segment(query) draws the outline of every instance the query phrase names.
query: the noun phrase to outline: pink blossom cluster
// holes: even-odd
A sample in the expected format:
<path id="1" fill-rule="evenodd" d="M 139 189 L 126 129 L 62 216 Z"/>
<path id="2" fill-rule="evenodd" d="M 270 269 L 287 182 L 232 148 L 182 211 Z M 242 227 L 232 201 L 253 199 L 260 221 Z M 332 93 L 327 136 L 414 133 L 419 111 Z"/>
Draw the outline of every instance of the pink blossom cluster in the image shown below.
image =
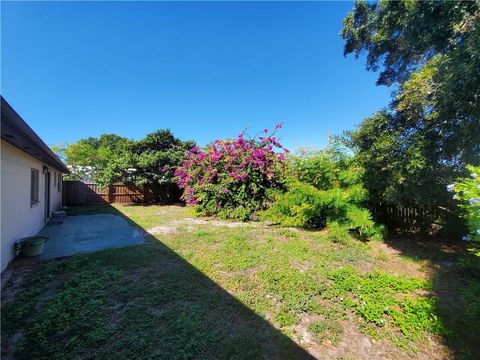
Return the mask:
<path id="1" fill-rule="evenodd" d="M 197 147 L 192 148 L 186 155 L 185 161 L 175 172 L 176 180 L 180 188 L 184 189 L 183 198 L 188 205 L 196 205 L 205 198 L 205 193 L 217 192 L 217 208 L 223 207 L 222 200 L 241 188 L 253 197 L 262 187 L 275 187 L 278 180 L 280 166 L 285 159 L 285 155 L 289 151 L 283 147 L 275 136 L 275 132 L 282 127 L 282 123 L 276 125 L 275 129 L 269 136 L 267 128 L 263 132 L 267 135 L 250 138 L 243 131 L 236 139 L 216 140 L 202 151 Z"/>

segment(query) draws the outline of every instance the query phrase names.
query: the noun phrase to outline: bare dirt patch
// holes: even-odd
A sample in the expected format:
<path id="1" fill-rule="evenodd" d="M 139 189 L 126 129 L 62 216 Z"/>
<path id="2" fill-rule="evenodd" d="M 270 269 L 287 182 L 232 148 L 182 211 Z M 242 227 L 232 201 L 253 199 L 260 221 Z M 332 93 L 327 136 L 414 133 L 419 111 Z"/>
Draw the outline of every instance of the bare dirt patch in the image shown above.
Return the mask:
<path id="1" fill-rule="evenodd" d="M 2 291 L 1 298 L 2 306 L 8 303 L 14 299 L 17 292 L 21 289 L 24 282 L 28 276 L 40 268 L 45 262 L 34 258 L 24 258 L 18 257 L 2 274 Z M 9 286 L 6 286 L 8 282 Z"/>
<path id="2" fill-rule="evenodd" d="M 379 264 L 379 269 L 388 273 L 396 275 L 401 275 L 411 277 L 415 277 L 424 279 L 428 278 L 428 273 L 423 270 L 427 269 L 430 264 L 428 260 L 425 260 L 416 262 L 402 258 L 400 250 L 394 248 L 388 244 L 384 243 L 380 243 L 376 244 L 372 243 L 372 250 L 375 255 L 382 257 L 384 261 Z"/>
<path id="3" fill-rule="evenodd" d="M 338 342 L 334 344 L 327 340 L 320 343 L 314 340 L 314 335 L 309 330 L 309 326 L 313 321 L 324 320 L 322 316 L 305 314 L 300 322 L 295 328 L 298 337 L 297 342 L 317 359 L 359 359 L 364 360 L 379 359 L 410 359 L 414 358 L 421 359 L 445 359 L 449 358 L 444 349 L 439 343 L 437 339 L 430 339 L 428 346 L 428 351 L 420 351 L 416 354 L 402 350 L 386 340 L 376 340 L 363 334 L 359 329 L 352 317 L 341 322 L 343 330 L 343 334 Z"/>
<path id="4" fill-rule="evenodd" d="M 238 222 L 227 221 L 214 219 L 190 218 L 183 218 L 183 219 L 171 221 L 165 224 L 160 225 L 147 230 L 148 233 L 153 234 L 173 234 L 182 232 L 193 232 L 199 229 L 199 227 L 204 225 L 216 227 L 226 227 L 231 228 L 244 227 L 248 227 L 255 226 L 250 223 Z"/>

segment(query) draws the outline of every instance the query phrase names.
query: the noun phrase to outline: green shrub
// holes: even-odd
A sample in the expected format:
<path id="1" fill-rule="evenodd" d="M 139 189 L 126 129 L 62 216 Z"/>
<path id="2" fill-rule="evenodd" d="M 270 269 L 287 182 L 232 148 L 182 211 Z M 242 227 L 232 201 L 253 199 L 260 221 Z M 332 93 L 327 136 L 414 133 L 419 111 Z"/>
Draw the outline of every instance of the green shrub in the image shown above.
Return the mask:
<path id="1" fill-rule="evenodd" d="M 351 237 L 348 228 L 335 221 L 328 224 L 328 228 L 327 239 L 333 242 L 337 243 L 346 243 Z"/>
<path id="2" fill-rule="evenodd" d="M 335 138 L 330 138 L 328 146 L 325 150 L 319 151 L 299 151 L 297 155 L 290 158 L 292 170 L 296 178 L 301 181 L 312 185 L 321 190 L 326 190 L 334 188 L 338 186 L 340 181 L 344 185 L 360 184 L 360 180 L 363 173 L 360 168 L 352 163 L 352 159 L 348 154 L 344 147 Z"/>
<path id="3" fill-rule="evenodd" d="M 454 191 L 455 193 L 454 198 L 460 201 L 459 206 L 464 210 L 463 214 L 466 220 L 470 231 L 469 235 L 464 237 L 464 240 L 474 240 L 480 243 L 480 167 L 468 166 L 467 167 L 471 174 L 470 178 L 459 179 L 457 182 L 447 187 L 449 191 Z"/>
<path id="4" fill-rule="evenodd" d="M 284 148 L 273 135 L 281 127 L 280 123 L 270 135 L 267 129 L 264 130 L 265 136 L 251 139 L 242 133 L 235 139 L 217 140 L 202 150 L 196 147 L 191 149 L 186 155 L 184 161 L 175 173 L 178 186 L 184 190 L 182 199 L 198 213 L 209 216 L 213 215 L 228 219 L 237 219 L 245 221 L 255 218 L 255 212 L 267 208 L 273 199 L 275 190 L 283 189 L 283 174 L 285 154 L 274 151 L 275 148 L 280 149 Z"/>
<path id="5" fill-rule="evenodd" d="M 279 195 L 271 207 L 262 214 L 262 218 L 281 225 L 311 228 L 322 228 L 329 224 L 331 228 L 331 237 L 333 241 L 341 241 L 340 238 L 349 238 L 349 230 L 367 238 L 381 239 L 385 231 L 383 227 L 375 224 L 369 211 L 361 205 L 367 199 L 367 193 L 361 182 L 361 176 L 362 170 L 355 165 L 351 157 L 347 156 L 340 146 L 336 145 L 321 152 L 304 152 L 297 156 L 291 158 L 290 179 L 287 192 Z"/>
<path id="6" fill-rule="evenodd" d="M 261 217 L 285 226 L 304 227 L 324 227 L 326 224 L 326 214 L 324 210 L 324 198 L 322 192 L 310 185 L 298 182 L 292 186 L 288 192 L 279 195 L 277 199 L 269 209 L 263 213 Z"/>

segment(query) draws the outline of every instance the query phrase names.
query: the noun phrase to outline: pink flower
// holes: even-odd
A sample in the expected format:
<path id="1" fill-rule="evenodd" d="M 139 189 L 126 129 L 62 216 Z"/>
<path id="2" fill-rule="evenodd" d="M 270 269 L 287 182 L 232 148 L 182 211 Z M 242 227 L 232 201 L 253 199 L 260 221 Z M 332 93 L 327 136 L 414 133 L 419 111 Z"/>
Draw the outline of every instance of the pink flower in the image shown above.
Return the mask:
<path id="1" fill-rule="evenodd" d="M 202 151 L 197 147 L 192 148 L 186 155 L 185 160 L 175 171 L 175 176 L 178 186 L 184 190 L 183 199 L 190 207 L 204 202 L 197 199 L 199 197 L 218 206 L 232 206 L 232 201 L 235 202 L 234 196 L 240 188 L 245 186 L 247 181 L 249 186 L 247 191 L 252 195 L 258 196 L 262 191 L 256 192 L 256 186 L 278 186 L 277 168 L 274 164 L 279 161 L 283 161 L 288 150 L 281 154 L 274 152 L 274 148 L 283 148 L 276 137 L 268 135 L 268 129 L 264 129 L 265 136 L 246 140 L 243 131 L 236 139 L 216 140 Z M 283 123 L 275 125 L 275 130 L 279 129 Z M 216 189 L 213 193 L 210 189 Z"/>

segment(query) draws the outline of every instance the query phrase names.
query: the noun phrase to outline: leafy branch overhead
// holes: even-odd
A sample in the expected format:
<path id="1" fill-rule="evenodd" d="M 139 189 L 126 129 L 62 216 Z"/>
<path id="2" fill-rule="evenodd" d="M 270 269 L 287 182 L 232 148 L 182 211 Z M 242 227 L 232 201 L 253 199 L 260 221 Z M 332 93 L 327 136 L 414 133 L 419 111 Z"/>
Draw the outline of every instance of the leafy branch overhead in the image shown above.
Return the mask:
<path id="1" fill-rule="evenodd" d="M 344 55 L 352 54 L 358 58 L 365 53 L 367 70 L 380 72 L 377 83 L 381 85 L 393 86 L 393 97 L 389 107 L 364 120 L 356 131 L 347 133 L 347 141 L 357 153 L 359 162 L 366 168 L 365 183 L 374 202 L 386 202 L 442 205 L 451 208 L 455 206 L 445 186 L 457 177 L 466 175 L 466 164 L 480 164 L 480 6 L 478 1 L 382 1 L 375 3 L 359 1 L 345 18 L 341 35 L 345 41 Z"/>

